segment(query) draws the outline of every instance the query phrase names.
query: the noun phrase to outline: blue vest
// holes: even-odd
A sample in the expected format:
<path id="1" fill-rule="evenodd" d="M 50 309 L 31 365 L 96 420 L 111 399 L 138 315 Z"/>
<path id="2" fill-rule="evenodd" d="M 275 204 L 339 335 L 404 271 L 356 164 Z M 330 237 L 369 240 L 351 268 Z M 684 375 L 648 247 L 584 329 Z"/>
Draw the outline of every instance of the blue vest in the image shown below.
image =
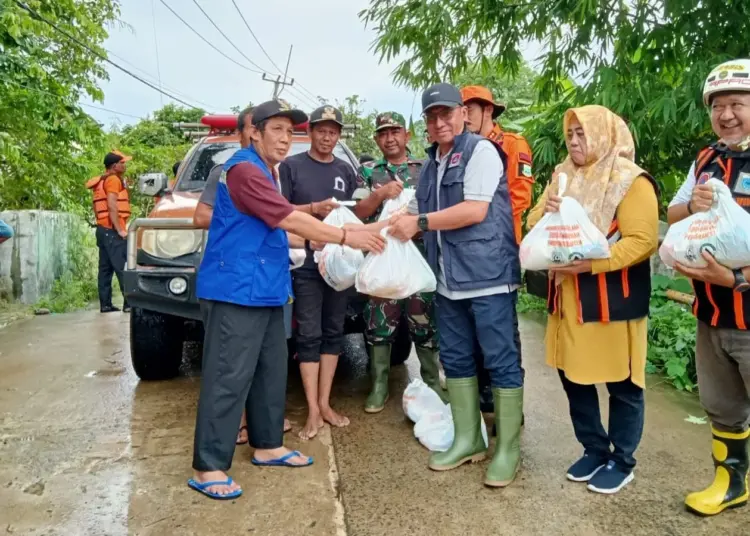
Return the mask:
<path id="1" fill-rule="evenodd" d="M 440 232 L 445 281 L 450 291 L 480 290 L 506 284 L 511 285 L 521 284 L 520 266 L 506 174 L 503 173 L 484 220 L 480 223 L 459 229 Z M 438 175 L 437 144 L 428 150 L 428 159 L 423 166 L 416 193 L 420 213 L 429 213 L 438 210 L 438 198 L 440 211 L 464 202 L 464 178 L 466 167 L 478 142 L 486 139 L 478 135 L 466 132 L 456 137 L 438 192 L 437 181 Z M 436 275 L 439 269 L 438 257 L 439 251 L 437 231 L 424 232 L 424 242 L 427 253 L 427 260 Z"/>
<path id="2" fill-rule="evenodd" d="M 274 229 L 265 224 L 262 220 L 239 211 L 231 200 L 226 183 L 226 174 L 237 163 L 248 162 L 260 168 L 270 181 L 277 187 L 273 175 L 252 146 L 236 152 L 226 164 L 218 185 L 208 239 L 198 276 L 197 289 L 198 298 L 231 303 L 251 307 L 273 307 L 285 305 L 292 296 L 287 233 L 280 228 Z"/>

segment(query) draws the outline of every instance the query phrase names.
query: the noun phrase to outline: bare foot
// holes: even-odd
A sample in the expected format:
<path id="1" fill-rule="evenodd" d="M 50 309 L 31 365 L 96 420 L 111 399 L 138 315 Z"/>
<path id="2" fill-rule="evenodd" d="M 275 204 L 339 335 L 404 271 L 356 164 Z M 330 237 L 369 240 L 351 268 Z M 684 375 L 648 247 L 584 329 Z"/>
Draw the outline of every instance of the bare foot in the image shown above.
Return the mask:
<path id="1" fill-rule="evenodd" d="M 276 460 L 285 456 L 293 452 L 291 449 L 284 447 L 273 449 L 256 449 L 253 456 L 257 461 L 266 462 L 272 460 Z M 287 459 L 286 462 L 291 465 L 295 465 L 304 466 L 310 464 L 310 457 L 303 455 L 299 456 L 293 456 Z"/>
<path id="2" fill-rule="evenodd" d="M 283 429 L 284 433 L 291 431 L 292 427 L 291 423 L 290 423 L 289 419 L 285 418 L 284 421 Z"/>
<path id="3" fill-rule="evenodd" d="M 321 406 L 320 412 L 323 420 L 333 426 L 338 427 L 343 427 L 347 426 L 351 423 L 348 418 L 335 412 L 330 406 L 325 407 Z"/>
<path id="4" fill-rule="evenodd" d="M 229 477 L 227 474 L 222 471 L 212 471 L 202 472 L 194 471 L 194 475 L 193 479 L 198 483 L 202 483 L 214 481 L 227 481 Z M 212 485 L 205 490 L 224 496 L 242 489 L 241 486 L 233 481 L 230 485 Z"/>
<path id="5" fill-rule="evenodd" d="M 318 431 L 324 424 L 322 417 L 318 412 L 314 414 L 309 414 L 305 425 L 303 429 L 299 434 L 299 437 L 304 440 L 309 440 L 313 438 L 317 435 Z"/>
<path id="6" fill-rule="evenodd" d="M 248 431 L 247 426 L 241 426 L 239 430 L 237 435 L 236 442 L 237 445 L 241 445 L 247 443 L 248 443 Z"/>

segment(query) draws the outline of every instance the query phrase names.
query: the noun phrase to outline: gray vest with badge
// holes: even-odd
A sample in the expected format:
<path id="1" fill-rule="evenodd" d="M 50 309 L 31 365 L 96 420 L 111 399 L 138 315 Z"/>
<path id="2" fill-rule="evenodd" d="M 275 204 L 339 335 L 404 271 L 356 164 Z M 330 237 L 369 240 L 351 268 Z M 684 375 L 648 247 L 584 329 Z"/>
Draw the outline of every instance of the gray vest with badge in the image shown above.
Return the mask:
<path id="1" fill-rule="evenodd" d="M 424 242 L 427 252 L 427 259 L 435 274 L 439 271 L 439 245 L 443 255 L 444 275 L 448 289 L 452 291 L 478 290 L 503 285 L 521 285 L 521 275 L 517 244 L 515 238 L 507 179 L 504 171 L 484 219 L 480 223 L 456 230 L 440 232 L 440 246 L 437 231 L 424 232 Z M 437 183 L 438 175 L 437 144 L 428 150 L 429 159 L 424 163 L 416 193 L 420 213 L 430 213 L 439 210 L 447 209 L 464 201 L 464 178 L 466 167 L 478 142 L 486 139 L 478 135 L 466 132 L 455 138 L 454 145 L 439 187 Z"/>

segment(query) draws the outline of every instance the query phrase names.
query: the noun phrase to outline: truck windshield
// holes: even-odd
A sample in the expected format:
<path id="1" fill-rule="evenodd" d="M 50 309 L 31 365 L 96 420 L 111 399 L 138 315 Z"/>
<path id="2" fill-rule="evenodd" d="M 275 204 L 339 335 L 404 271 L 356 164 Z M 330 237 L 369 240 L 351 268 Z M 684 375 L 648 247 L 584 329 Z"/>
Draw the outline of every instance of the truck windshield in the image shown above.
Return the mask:
<path id="1" fill-rule="evenodd" d="M 200 191 L 204 188 L 210 172 L 215 166 L 224 164 L 240 147 L 239 142 L 226 142 L 206 144 L 199 148 L 193 155 L 185 171 L 176 186 L 176 191 Z M 307 141 L 298 141 L 294 140 L 288 156 L 309 150 L 311 144 Z M 353 165 L 352 158 L 342 144 L 338 143 L 334 150 L 334 155 Z"/>

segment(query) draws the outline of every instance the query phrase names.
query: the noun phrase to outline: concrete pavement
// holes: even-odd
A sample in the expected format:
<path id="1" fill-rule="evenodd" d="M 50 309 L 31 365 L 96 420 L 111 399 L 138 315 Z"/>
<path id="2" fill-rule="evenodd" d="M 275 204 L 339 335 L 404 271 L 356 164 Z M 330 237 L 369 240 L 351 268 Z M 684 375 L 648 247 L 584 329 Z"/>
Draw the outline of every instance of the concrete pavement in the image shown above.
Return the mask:
<path id="1" fill-rule="evenodd" d="M 257 468 L 249 464 L 250 448 L 238 447 L 231 475 L 244 486 L 244 496 L 225 504 L 203 498 L 184 485 L 190 473 L 194 419 L 199 384 L 196 347 L 186 348 L 185 374 L 170 382 L 139 383 L 129 365 L 127 316 L 88 311 L 23 320 L 0 330 L 0 534 L 73 535 L 170 534 L 349 535 L 549 534 L 576 535 L 749 535 L 750 508 L 738 509 L 712 519 L 699 519 L 682 510 L 684 492 L 707 485 L 711 477 L 709 426 L 686 423 L 688 415 L 703 415 L 695 398 L 658 385 L 648 390 L 646 432 L 638 456 L 635 482 L 614 497 L 599 496 L 565 480 L 564 470 L 580 453 L 569 422 L 565 398 L 555 372 L 543 366 L 542 325 L 530 319 L 522 322 L 526 371 L 526 426 L 522 442 L 524 461 L 517 482 L 505 490 L 488 490 L 481 485 L 486 463 L 437 474 L 426 469 L 428 452 L 417 443 L 400 407 L 401 393 L 417 363 L 392 370 L 392 397 L 383 413 L 366 416 L 362 410 L 368 383 L 362 345 L 352 344 L 338 374 L 334 394 L 335 406 L 353 420 L 348 429 L 324 430 L 318 439 L 304 444 L 295 436 L 304 421 L 304 402 L 298 377 L 289 378 L 289 414 L 296 429 L 286 437 L 289 445 L 315 457 L 314 466 L 297 470 Z"/>

